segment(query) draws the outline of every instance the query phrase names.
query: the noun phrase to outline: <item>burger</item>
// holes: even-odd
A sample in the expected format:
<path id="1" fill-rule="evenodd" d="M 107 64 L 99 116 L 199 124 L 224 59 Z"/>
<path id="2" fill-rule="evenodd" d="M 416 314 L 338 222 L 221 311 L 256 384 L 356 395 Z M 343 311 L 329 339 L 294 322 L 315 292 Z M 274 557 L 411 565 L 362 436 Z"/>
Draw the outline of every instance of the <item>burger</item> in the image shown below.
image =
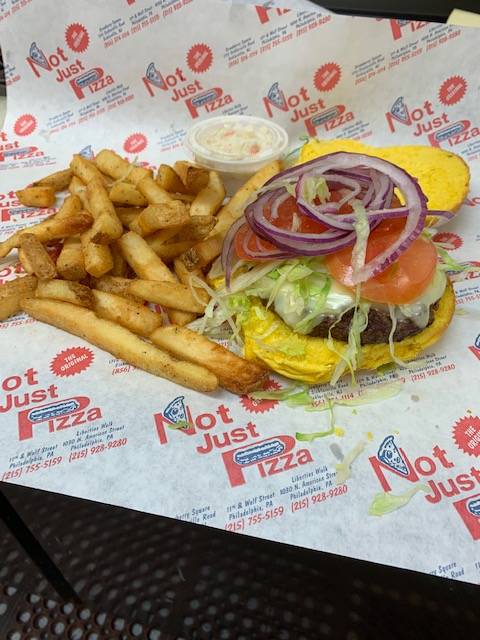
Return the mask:
<path id="1" fill-rule="evenodd" d="M 403 166 L 409 158 L 412 168 L 419 167 L 417 175 L 383 156 L 381 150 L 326 152 L 320 143 L 313 141 L 305 146 L 300 157 L 308 159 L 277 174 L 252 196 L 242 215 L 231 227 L 225 238 L 221 258 L 212 268 L 209 278 L 215 287 L 215 294 L 203 320 L 203 329 L 211 333 L 227 323 L 241 344 L 244 355 L 287 377 L 308 383 L 336 382 L 344 375 L 363 369 L 375 369 L 391 363 L 403 365 L 436 342 L 447 329 L 455 309 L 454 293 L 446 271 L 428 231 L 428 224 L 449 221 L 467 194 L 469 170 L 460 158 L 437 149 L 410 147 L 403 149 Z M 431 194 L 438 195 L 436 206 L 442 201 L 442 188 L 449 208 L 428 208 Z M 438 171 L 447 156 L 449 170 Z"/>

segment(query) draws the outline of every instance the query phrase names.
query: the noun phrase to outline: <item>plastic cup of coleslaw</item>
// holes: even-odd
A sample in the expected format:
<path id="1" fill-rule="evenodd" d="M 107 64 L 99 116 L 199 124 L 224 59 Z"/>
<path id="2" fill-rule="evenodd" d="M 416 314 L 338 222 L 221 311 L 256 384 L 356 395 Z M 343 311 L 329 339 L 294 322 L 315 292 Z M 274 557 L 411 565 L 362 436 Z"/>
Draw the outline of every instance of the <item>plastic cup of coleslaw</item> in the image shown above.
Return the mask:
<path id="1" fill-rule="evenodd" d="M 288 134 L 282 127 L 270 121 L 260 117 L 241 115 L 215 117 L 207 120 L 201 121 L 191 127 L 187 134 L 185 145 L 192 154 L 196 163 L 219 172 L 229 184 L 238 181 L 244 181 L 267 163 L 281 157 L 288 146 Z"/>

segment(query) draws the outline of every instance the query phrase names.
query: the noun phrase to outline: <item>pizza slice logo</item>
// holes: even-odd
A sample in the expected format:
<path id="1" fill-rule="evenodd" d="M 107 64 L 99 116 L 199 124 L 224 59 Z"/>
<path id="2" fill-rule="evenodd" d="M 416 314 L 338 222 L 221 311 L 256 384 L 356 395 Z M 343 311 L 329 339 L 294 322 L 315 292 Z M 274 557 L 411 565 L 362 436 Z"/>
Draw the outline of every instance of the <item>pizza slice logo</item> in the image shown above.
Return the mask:
<path id="1" fill-rule="evenodd" d="M 407 105 L 405 103 L 403 96 L 401 96 L 396 99 L 391 107 L 390 112 L 393 118 L 394 118 L 400 122 L 409 125 L 411 124 L 410 116 Z"/>
<path id="2" fill-rule="evenodd" d="M 47 70 L 50 70 L 50 65 L 43 51 L 39 48 L 35 42 L 32 42 L 30 46 L 29 53 L 29 57 L 36 63 L 40 66 Z"/>
<path id="3" fill-rule="evenodd" d="M 94 153 L 91 145 L 87 145 L 79 151 L 79 155 L 86 159 L 92 160 L 94 157 Z"/>
<path id="4" fill-rule="evenodd" d="M 165 408 L 163 412 L 163 416 L 173 425 L 187 425 L 192 422 L 190 412 L 186 407 L 184 401 L 184 396 L 179 396 L 170 402 Z"/>
<path id="5" fill-rule="evenodd" d="M 154 61 L 148 64 L 146 71 L 145 77 L 150 83 L 159 88 L 164 90 L 168 89 L 167 85 L 160 72 L 156 69 Z"/>
<path id="6" fill-rule="evenodd" d="M 406 477 L 408 476 L 410 472 L 406 462 L 402 455 L 402 454 L 395 444 L 393 435 L 388 435 L 379 446 L 377 455 L 378 459 L 394 471 Z"/>
<path id="7" fill-rule="evenodd" d="M 267 94 L 267 98 L 269 102 L 280 109 L 284 110 L 288 110 L 288 105 L 284 93 L 280 88 L 278 82 L 275 82 L 269 89 Z"/>

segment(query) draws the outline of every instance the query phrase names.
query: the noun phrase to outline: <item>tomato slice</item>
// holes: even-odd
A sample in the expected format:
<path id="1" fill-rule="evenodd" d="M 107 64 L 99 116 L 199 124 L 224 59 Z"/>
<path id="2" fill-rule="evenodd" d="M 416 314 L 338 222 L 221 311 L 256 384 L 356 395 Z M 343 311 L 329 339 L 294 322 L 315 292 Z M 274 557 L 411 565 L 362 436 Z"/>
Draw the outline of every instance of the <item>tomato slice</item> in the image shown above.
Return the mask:
<path id="1" fill-rule="evenodd" d="M 282 203 L 278 209 L 278 214 L 276 218 L 272 219 L 270 206 L 265 209 L 265 216 L 268 221 L 278 228 L 291 230 L 293 225 L 294 216 L 297 215 L 298 227 L 297 231 L 300 233 L 314 233 L 318 234 L 324 232 L 327 228 L 325 225 L 301 213 L 294 197 L 290 197 Z M 279 250 L 276 246 L 258 236 L 246 226 L 240 228 L 235 237 L 234 245 L 237 256 L 241 259 L 246 260 L 256 260 L 248 256 L 243 247 L 246 238 L 247 248 L 252 251 L 278 252 Z M 250 232 L 251 235 L 247 237 Z"/>
<path id="2" fill-rule="evenodd" d="M 361 297 L 374 302 L 394 304 L 407 304 L 420 296 L 432 280 L 435 272 L 437 261 L 437 256 L 435 247 L 431 241 L 419 236 L 405 252 L 401 254 L 397 261 L 383 272 L 361 284 Z M 404 227 L 405 219 L 392 219 L 382 223 L 370 233 L 366 254 L 367 263 L 390 246 L 398 239 Z M 326 257 L 325 263 L 330 273 L 334 279 L 348 287 L 351 282 L 352 267 L 351 263 L 353 247 L 348 247 Z"/>
<path id="3" fill-rule="evenodd" d="M 267 253 L 279 251 L 278 247 L 258 236 L 251 230 L 247 224 L 245 224 L 240 227 L 235 236 L 234 242 L 235 252 L 240 259 L 248 261 L 255 261 L 256 259 L 251 257 L 244 249 L 244 243 L 249 251 L 258 253 L 260 251 Z"/>

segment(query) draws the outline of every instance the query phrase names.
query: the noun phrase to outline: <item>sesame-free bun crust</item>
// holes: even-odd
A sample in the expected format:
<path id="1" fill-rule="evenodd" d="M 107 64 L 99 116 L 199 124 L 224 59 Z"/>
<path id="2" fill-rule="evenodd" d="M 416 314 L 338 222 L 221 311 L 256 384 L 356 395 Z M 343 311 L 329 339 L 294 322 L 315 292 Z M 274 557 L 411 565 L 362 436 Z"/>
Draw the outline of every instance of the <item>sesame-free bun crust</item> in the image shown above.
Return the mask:
<path id="1" fill-rule="evenodd" d="M 331 140 L 320 140 L 312 139 L 302 147 L 299 160 L 303 162 L 331 153 L 342 151 L 360 153 L 378 157 L 386 160 L 402 168 L 418 180 L 420 186 L 427 197 L 429 210 L 446 210 L 454 213 L 458 210 L 469 192 L 470 174 L 469 168 L 462 158 L 453 153 L 436 147 L 415 145 L 403 146 L 379 147 L 364 144 L 358 141 L 345 139 Z M 443 223 L 437 216 L 427 216 L 426 226 L 434 226 Z"/>

